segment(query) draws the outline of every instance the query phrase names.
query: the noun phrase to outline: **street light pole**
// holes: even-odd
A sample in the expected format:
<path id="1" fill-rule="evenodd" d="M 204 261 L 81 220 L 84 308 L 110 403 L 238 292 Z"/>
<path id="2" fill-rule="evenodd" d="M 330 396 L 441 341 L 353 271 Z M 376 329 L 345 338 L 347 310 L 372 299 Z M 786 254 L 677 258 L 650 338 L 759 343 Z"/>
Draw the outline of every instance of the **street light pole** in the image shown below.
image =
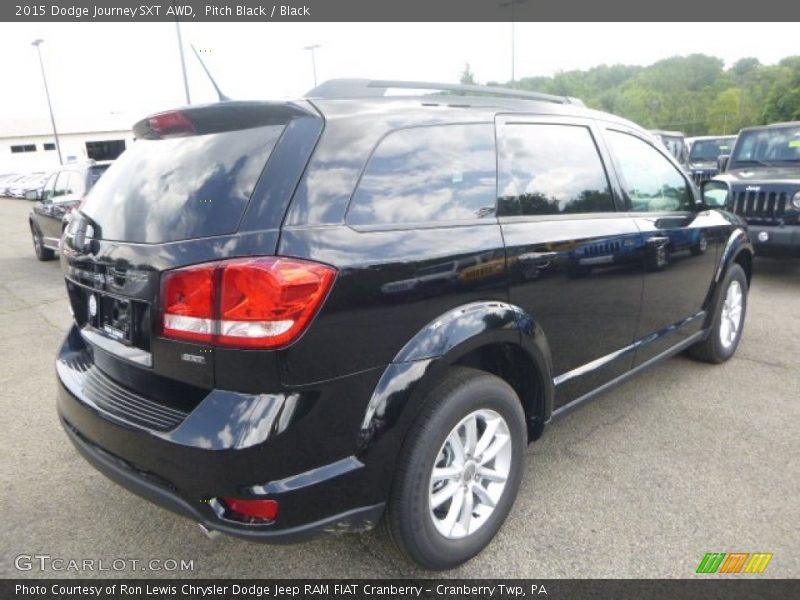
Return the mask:
<path id="1" fill-rule="evenodd" d="M 186 101 L 187 105 L 191 104 L 189 87 L 186 68 L 184 52 L 179 22 L 176 17 L 176 29 L 182 73 Z"/>
<path id="2" fill-rule="evenodd" d="M 306 46 L 304 49 L 311 52 L 312 66 L 314 86 L 315 88 L 317 85 L 317 77 L 315 59 L 315 50 L 321 46 L 318 44 L 313 44 L 315 45 Z"/>
<path id="3" fill-rule="evenodd" d="M 511 3 L 511 82 L 513 87 L 515 80 L 515 22 L 514 7 L 516 3 L 515 0 L 512 0 Z"/>
<path id="4" fill-rule="evenodd" d="M 506 7 L 510 7 L 511 17 L 511 81 L 512 87 L 515 82 L 515 4 L 523 4 L 528 0 L 505 0 L 497 4 L 497 6 L 502 8 Z"/>
<path id="5" fill-rule="evenodd" d="M 41 71 L 43 79 L 48 106 L 51 123 L 57 152 L 60 166 L 63 162 L 61 150 L 55 122 L 46 78 L 40 46 L 44 39 L 37 39 L 32 42 L 32 45 L 36 47 L 40 64 Z"/>

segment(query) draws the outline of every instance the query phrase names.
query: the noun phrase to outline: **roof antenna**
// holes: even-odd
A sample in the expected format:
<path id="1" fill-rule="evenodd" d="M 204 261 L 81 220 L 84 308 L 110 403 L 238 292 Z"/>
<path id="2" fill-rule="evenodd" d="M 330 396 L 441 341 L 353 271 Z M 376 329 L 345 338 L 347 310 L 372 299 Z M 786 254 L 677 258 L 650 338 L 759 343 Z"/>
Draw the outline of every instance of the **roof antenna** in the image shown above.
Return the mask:
<path id="1" fill-rule="evenodd" d="M 206 74 L 216 91 L 218 95 L 219 101 L 230 101 L 230 98 L 225 95 L 220 89 L 198 52 L 194 45 L 190 43 L 190 46 L 199 62 Z"/>

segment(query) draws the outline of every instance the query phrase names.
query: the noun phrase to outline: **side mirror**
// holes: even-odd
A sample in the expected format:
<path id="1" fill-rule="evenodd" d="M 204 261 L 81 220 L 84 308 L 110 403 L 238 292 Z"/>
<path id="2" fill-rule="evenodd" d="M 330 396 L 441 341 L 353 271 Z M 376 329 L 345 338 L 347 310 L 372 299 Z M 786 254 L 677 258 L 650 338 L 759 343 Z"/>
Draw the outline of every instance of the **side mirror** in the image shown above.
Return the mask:
<path id="1" fill-rule="evenodd" d="M 25 199 L 33 201 L 36 201 L 40 199 L 40 194 L 39 190 L 27 190 L 25 193 Z"/>
<path id="2" fill-rule="evenodd" d="M 717 161 L 718 165 L 718 169 L 720 173 L 726 170 L 731 156 L 727 154 L 723 154 L 718 157 Z"/>
<path id="3" fill-rule="evenodd" d="M 701 192 L 703 203 L 706 207 L 713 208 L 723 208 L 727 206 L 730 192 L 727 184 L 721 181 L 709 180 L 701 182 Z"/>

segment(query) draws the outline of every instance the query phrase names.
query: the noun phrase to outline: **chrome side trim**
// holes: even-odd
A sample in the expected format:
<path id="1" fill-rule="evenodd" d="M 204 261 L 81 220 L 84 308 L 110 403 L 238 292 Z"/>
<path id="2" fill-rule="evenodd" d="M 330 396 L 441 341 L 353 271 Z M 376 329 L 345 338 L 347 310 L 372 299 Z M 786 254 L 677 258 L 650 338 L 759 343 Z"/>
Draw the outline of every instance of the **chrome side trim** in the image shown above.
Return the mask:
<path id="1" fill-rule="evenodd" d="M 563 383 L 576 377 L 584 375 L 593 371 L 613 361 L 639 349 L 655 341 L 675 332 L 694 321 L 705 317 L 706 311 L 699 311 L 698 313 L 668 326 L 631 344 L 609 354 L 592 361 L 560 375 L 554 378 L 554 385 L 558 386 Z"/>
<path id="2" fill-rule="evenodd" d="M 701 340 L 708 332 L 704 329 L 697 332 L 676 345 L 668 349 L 656 356 L 639 365 L 586 394 L 556 409 L 552 414 L 548 424 L 552 423 L 599 396 L 603 393 L 645 370 L 651 366 L 684 350 L 696 342 Z"/>

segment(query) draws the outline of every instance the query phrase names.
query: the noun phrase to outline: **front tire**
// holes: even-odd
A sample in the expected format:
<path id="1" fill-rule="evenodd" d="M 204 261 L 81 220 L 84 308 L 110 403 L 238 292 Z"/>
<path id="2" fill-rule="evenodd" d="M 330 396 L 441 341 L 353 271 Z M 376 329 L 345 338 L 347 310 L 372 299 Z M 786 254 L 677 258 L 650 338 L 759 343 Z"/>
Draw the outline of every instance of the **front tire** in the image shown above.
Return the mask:
<path id="1" fill-rule="evenodd" d="M 479 553 L 491 540 L 503 524 L 514 502 L 520 483 L 527 439 L 524 411 L 514 390 L 500 378 L 478 370 L 459 367 L 452 369 L 427 395 L 422 411 L 413 425 L 400 456 L 386 516 L 386 524 L 391 540 L 412 560 L 426 569 L 441 570 L 456 567 Z"/>
<path id="2" fill-rule="evenodd" d="M 687 353 L 694 358 L 709 363 L 718 364 L 730 359 L 736 351 L 741 338 L 746 314 L 748 285 L 745 273 L 739 264 L 733 263 L 729 267 L 721 286 L 716 302 L 713 322 L 707 339 L 692 346 Z"/>

